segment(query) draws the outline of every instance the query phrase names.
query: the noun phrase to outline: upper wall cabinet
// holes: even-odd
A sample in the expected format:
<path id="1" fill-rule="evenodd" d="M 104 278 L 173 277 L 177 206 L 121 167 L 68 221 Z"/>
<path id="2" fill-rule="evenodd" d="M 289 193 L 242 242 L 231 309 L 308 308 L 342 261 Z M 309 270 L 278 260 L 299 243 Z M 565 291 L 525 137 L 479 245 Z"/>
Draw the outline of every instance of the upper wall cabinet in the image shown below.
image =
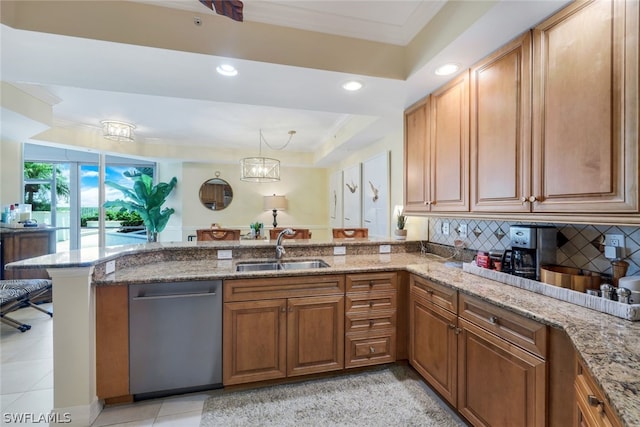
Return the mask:
<path id="1" fill-rule="evenodd" d="M 405 212 L 410 213 L 429 212 L 428 201 L 430 196 L 429 183 L 428 179 L 429 145 L 428 141 L 430 133 L 429 118 L 430 96 L 405 112 L 404 176 L 405 180 L 404 190 Z"/>
<path id="2" fill-rule="evenodd" d="M 530 165 L 531 151 L 531 39 L 530 32 L 527 32 L 471 68 L 470 96 L 471 192 L 471 211 L 511 212 L 530 212 L 528 200 L 531 194 L 531 169 Z"/>
<path id="3" fill-rule="evenodd" d="M 430 150 L 429 173 L 431 196 L 427 201 L 433 212 L 469 211 L 469 72 L 467 71 L 436 91 L 431 95 L 430 130 Z"/>
<path id="4" fill-rule="evenodd" d="M 533 191 L 531 202 L 533 212 L 582 212 L 589 213 L 614 212 L 625 213 L 638 212 L 638 71 L 639 1 L 600 0 L 574 3 L 541 24 L 534 29 L 533 90 Z"/>
<path id="5" fill-rule="evenodd" d="M 469 75 L 467 71 L 435 92 L 405 113 L 405 211 L 409 213 L 462 211 L 469 211 L 468 185 L 469 177 Z"/>

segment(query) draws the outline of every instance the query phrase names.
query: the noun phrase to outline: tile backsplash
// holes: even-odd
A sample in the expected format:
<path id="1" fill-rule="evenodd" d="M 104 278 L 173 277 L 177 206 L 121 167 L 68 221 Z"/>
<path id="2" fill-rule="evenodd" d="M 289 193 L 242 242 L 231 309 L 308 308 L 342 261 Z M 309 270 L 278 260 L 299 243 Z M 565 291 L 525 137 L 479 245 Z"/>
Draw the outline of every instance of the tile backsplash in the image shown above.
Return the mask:
<path id="1" fill-rule="evenodd" d="M 611 263 L 600 250 L 605 234 L 621 234 L 625 236 L 626 256 L 623 260 L 629 263 L 627 275 L 640 275 L 640 227 L 603 225 L 573 224 L 543 224 L 554 225 L 559 231 L 559 240 L 563 243 L 558 248 L 556 261 L 558 265 L 578 268 L 610 275 L 612 274 Z M 461 218 L 429 217 L 428 242 L 452 246 L 456 240 L 462 240 L 466 249 L 488 251 L 492 249 L 502 250 L 510 248 L 509 230 L 510 225 L 521 224 L 525 222 L 510 221 L 480 220 Z M 462 239 L 459 233 L 461 223 L 467 225 L 467 237 Z M 449 235 L 442 233 L 442 227 L 444 223 L 449 223 Z M 536 222 L 526 222 L 528 225 Z"/>

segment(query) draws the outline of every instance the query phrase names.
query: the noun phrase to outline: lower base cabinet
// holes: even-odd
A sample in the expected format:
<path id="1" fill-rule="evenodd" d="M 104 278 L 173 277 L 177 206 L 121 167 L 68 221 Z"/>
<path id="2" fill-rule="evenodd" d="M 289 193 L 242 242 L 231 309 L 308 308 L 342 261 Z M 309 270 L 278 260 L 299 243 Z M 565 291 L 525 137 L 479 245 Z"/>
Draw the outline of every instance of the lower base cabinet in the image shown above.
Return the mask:
<path id="1" fill-rule="evenodd" d="M 225 300 L 223 314 L 223 382 L 224 386 L 339 370 L 344 368 L 344 321 L 345 315 L 344 276 L 320 276 L 316 278 L 307 276 L 299 278 L 230 280 L 225 283 Z M 275 298 L 294 294 L 295 297 Z"/>
<path id="2" fill-rule="evenodd" d="M 436 391 L 452 405 L 474 426 L 545 426 L 547 422 L 546 413 L 547 368 L 546 363 L 546 326 L 506 311 L 473 297 L 468 296 L 416 276 L 412 276 L 410 282 L 410 363 Z"/>
<path id="3" fill-rule="evenodd" d="M 458 355 L 458 400 L 457 407 L 461 414 L 475 426 L 538 426 L 542 427 L 546 425 L 546 376 L 545 361 L 515 346 L 509 342 L 461 318 L 460 327 Z"/>

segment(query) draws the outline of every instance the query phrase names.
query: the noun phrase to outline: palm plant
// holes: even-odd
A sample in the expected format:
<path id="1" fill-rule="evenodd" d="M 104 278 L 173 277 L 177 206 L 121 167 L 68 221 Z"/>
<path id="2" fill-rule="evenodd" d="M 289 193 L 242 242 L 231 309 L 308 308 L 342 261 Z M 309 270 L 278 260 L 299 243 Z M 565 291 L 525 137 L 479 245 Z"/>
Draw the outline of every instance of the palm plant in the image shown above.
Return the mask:
<path id="1" fill-rule="evenodd" d="M 134 183 L 133 188 L 129 188 L 116 183 L 112 181 L 106 181 L 105 184 L 117 189 L 121 191 L 127 200 L 119 200 L 105 202 L 103 206 L 108 209 L 114 207 L 139 214 L 143 221 L 146 228 L 148 241 L 153 242 L 157 241 L 157 233 L 163 231 L 167 224 L 170 217 L 175 211 L 173 208 L 166 208 L 162 209 L 162 206 L 177 183 L 177 178 L 173 177 L 168 184 L 161 182 L 154 186 L 152 178 L 149 175 L 141 174 L 134 177 Z"/>

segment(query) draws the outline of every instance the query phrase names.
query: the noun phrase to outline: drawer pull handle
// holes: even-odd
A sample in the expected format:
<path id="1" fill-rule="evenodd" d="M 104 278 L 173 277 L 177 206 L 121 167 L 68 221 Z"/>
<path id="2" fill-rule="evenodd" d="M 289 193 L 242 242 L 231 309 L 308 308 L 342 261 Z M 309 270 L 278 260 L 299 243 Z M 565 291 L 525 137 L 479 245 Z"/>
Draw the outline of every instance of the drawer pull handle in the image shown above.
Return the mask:
<path id="1" fill-rule="evenodd" d="M 590 406 L 598 406 L 602 404 L 603 402 L 600 400 L 594 395 L 588 395 L 588 402 Z"/>
<path id="2" fill-rule="evenodd" d="M 456 328 L 457 327 L 453 324 L 449 324 L 446 326 L 450 329 L 455 330 Z"/>
<path id="3" fill-rule="evenodd" d="M 370 349 L 369 348 L 371 354 L 375 353 L 375 348 L 371 346 Z"/>
<path id="4" fill-rule="evenodd" d="M 490 324 L 497 325 L 499 321 L 499 318 L 496 316 L 490 316 L 488 320 Z"/>
<path id="5" fill-rule="evenodd" d="M 374 301 L 370 301 L 369 304 L 370 307 L 373 307 L 374 305 Z"/>
<path id="6" fill-rule="evenodd" d="M 370 287 L 373 287 L 374 286 L 374 282 L 372 281 L 370 281 L 369 284 Z"/>
<path id="7" fill-rule="evenodd" d="M 375 324 L 374 320 L 370 320 L 369 323 L 369 327 L 372 328 L 373 328 Z"/>
<path id="8" fill-rule="evenodd" d="M 426 289 L 426 292 L 431 296 L 433 296 L 434 292 L 432 289 Z"/>

